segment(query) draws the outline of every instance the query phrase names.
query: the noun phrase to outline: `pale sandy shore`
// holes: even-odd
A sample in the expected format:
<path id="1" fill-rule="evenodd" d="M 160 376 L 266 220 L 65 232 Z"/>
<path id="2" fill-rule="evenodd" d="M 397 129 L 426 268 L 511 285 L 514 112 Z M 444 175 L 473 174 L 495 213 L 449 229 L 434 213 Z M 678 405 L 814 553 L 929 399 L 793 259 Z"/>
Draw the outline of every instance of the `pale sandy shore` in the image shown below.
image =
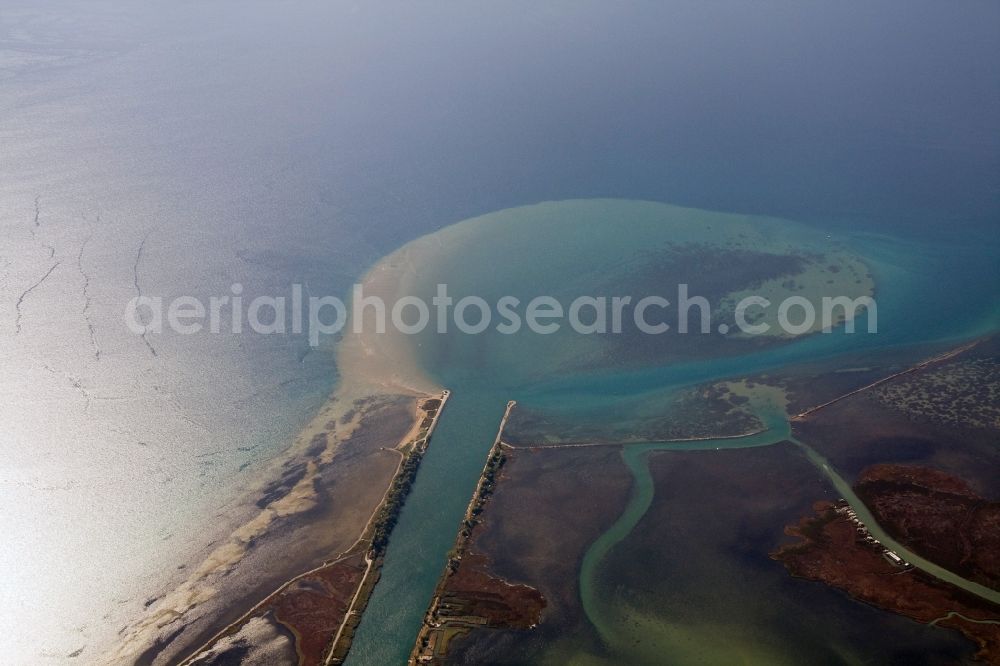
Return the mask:
<path id="1" fill-rule="evenodd" d="M 426 414 L 420 407 L 424 399 L 441 395 L 442 390 L 421 368 L 404 336 L 390 332 L 378 334 L 372 326 L 363 326 L 364 334 L 347 331 L 337 350 L 337 363 L 341 376 L 333 394 L 285 452 L 247 492 L 244 501 L 219 520 L 239 518 L 227 538 L 211 543 L 197 560 L 183 564 L 172 586 L 151 595 L 143 614 L 119 630 L 120 640 L 101 662 L 109 664 L 171 664 L 183 661 L 291 579 L 335 559 L 358 542 L 400 468 L 399 448 L 411 441 Z M 406 288 L 418 259 L 411 249 L 391 254 L 372 268 L 362 281 L 366 293 L 390 299 Z M 288 639 L 271 631 L 264 638 L 274 644 Z"/>
<path id="2" fill-rule="evenodd" d="M 220 512 L 219 521 L 234 525 L 226 537 L 210 543 L 196 560 L 186 563 L 167 588 L 151 595 L 144 612 L 121 629 L 118 643 L 105 661 L 112 664 L 169 664 L 183 661 L 288 581 L 331 560 L 357 543 L 396 475 L 400 458 L 394 450 L 406 444 L 422 418 L 419 402 L 444 391 L 423 368 L 416 353 L 416 340 L 389 327 L 381 333 L 371 320 L 351 321 L 336 351 L 340 381 L 334 393 L 288 449 L 246 493 L 244 502 Z M 675 244 L 699 244 L 709 239 L 728 248 L 779 253 L 801 245 L 816 242 L 814 234 L 783 221 L 709 213 L 648 202 L 584 200 L 546 203 L 503 211 L 462 222 L 413 241 L 378 262 L 362 279 L 365 294 L 393 304 L 399 297 L 426 290 L 428 280 L 450 267 L 463 276 L 486 265 L 488 279 L 508 279 L 491 258 L 509 252 L 537 252 L 540 265 L 554 258 L 548 248 L 560 246 L 569 231 L 598 234 L 588 249 L 600 257 L 614 248 L 615 260 L 629 258 L 651 238 Z M 834 287 L 853 297 L 872 294 L 873 286 L 868 269 L 847 252 L 817 251 L 795 280 L 773 280 L 757 286 L 775 300 L 792 293 L 811 299 Z M 630 221 L 633 235 L 625 238 L 606 222 L 626 216 Z M 564 347 L 581 364 L 600 351 Z M 523 242 L 529 232 L 537 242 L 526 248 Z M 280 643 L 280 635 L 268 639 Z"/>

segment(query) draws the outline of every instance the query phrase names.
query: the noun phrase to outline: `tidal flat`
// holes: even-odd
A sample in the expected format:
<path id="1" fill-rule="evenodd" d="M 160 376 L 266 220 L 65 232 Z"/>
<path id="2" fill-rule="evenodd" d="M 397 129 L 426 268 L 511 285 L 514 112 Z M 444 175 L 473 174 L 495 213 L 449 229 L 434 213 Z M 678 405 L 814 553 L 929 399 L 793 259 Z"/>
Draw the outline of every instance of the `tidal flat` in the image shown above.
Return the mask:
<path id="1" fill-rule="evenodd" d="M 828 371 L 833 386 L 826 386 L 815 368 L 795 368 L 729 386 L 737 393 L 758 398 L 795 390 L 795 404 L 825 405 L 838 390 L 849 397 L 793 421 L 794 427 L 758 448 L 729 448 L 719 439 L 698 451 L 685 450 L 699 442 L 670 444 L 548 443 L 532 446 L 520 441 L 507 449 L 504 470 L 468 541 L 475 565 L 510 585 L 536 589 L 546 602 L 540 624 L 530 630 L 483 616 L 444 624 L 449 641 L 438 644 L 432 663 L 658 663 L 667 654 L 683 663 L 715 663 L 739 658 L 754 663 L 958 663 L 995 661 L 998 606 L 889 557 L 887 547 L 863 538 L 847 520 L 843 536 L 818 537 L 812 521 L 786 528 L 818 501 L 832 508 L 843 489 L 816 474 L 827 459 L 804 455 L 800 439 L 824 431 L 824 452 L 838 460 L 836 442 L 868 437 L 848 410 L 851 403 L 897 395 L 895 383 L 918 384 L 967 373 L 995 361 L 995 339 L 989 339 L 938 362 L 920 363 L 919 352 L 907 359 L 919 369 L 898 375 L 907 355 L 869 360 L 869 365 Z M 903 467 L 867 466 L 851 504 L 870 507 L 880 526 L 906 546 L 968 579 L 996 589 L 991 553 L 996 536 L 994 508 L 961 481 L 935 469 L 948 464 L 927 447 L 907 448 L 902 438 L 895 446 L 867 446 L 869 460 L 906 460 Z M 996 466 L 995 451 L 978 446 L 964 429 L 940 448 L 979 466 L 978 487 Z M 969 410 L 961 394 L 990 392 L 989 386 L 960 383 L 953 383 L 954 402 L 939 394 L 939 403 L 957 406 L 942 413 L 926 412 L 921 420 L 954 426 L 954 409 Z M 624 516 L 635 507 L 637 487 L 646 484 L 648 497 L 624 530 L 589 510 L 603 500 Z M 616 535 L 587 573 L 593 548 L 614 531 Z M 865 424 L 882 422 L 879 433 L 904 426 L 879 413 Z M 962 553 L 927 551 L 934 544 L 968 545 Z M 628 467 L 633 473 L 612 492 L 607 484 Z M 598 539 L 579 523 L 605 526 Z M 873 373 L 893 378 L 868 389 Z M 784 566 L 797 575 L 830 587 L 789 578 Z M 831 567 L 815 570 L 820 553 Z M 963 426 L 976 429 L 978 410 Z M 970 523 L 969 506 L 983 517 Z M 905 513 L 912 504 L 922 520 Z M 458 589 L 457 599 L 477 597 Z M 850 575 L 837 575 L 848 560 Z M 895 408 L 906 416 L 908 401 Z M 788 537 L 806 537 L 808 547 Z"/>
<path id="2" fill-rule="evenodd" d="M 579 466 L 572 457 L 618 446 L 626 470 L 638 475 L 644 463 L 675 454 L 667 449 L 697 449 L 704 456 L 750 446 L 741 456 L 774 456 L 767 447 L 795 441 L 787 420 L 794 414 L 860 388 L 995 328 L 997 302 L 991 285 L 978 282 L 979 290 L 945 293 L 940 274 L 926 275 L 928 254 L 884 238 L 861 237 L 846 243 L 787 222 L 724 216 L 642 202 L 595 201 L 549 202 L 476 218 L 415 242 L 408 257 L 434 257 L 411 287 L 427 297 L 438 282 L 463 285 L 463 294 L 530 296 L 532 284 L 554 284 L 558 294 L 599 293 L 610 283 L 621 290 L 621 276 L 659 274 L 696 283 L 698 262 L 666 259 L 704 251 L 695 235 L 711 226 L 721 240 L 720 257 L 734 258 L 727 243 L 745 243 L 747 252 L 763 252 L 761 237 L 772 238 L 774 262 L 800 268 L 808 262 L 788 261 L 781 256 L 808 257 L 824 244 L 864 265 L 864 287 L 879 298 L 881 324 L 876 335 L 807 332 L 795 338 L 745 339 L 723 336 L 640 344 L 576 336 L 417 336 L 422 364 L 487 420 L 466 420 L 441 447 L 463 457 L 462 468 L 472 477 L 480 467 L 502 406 L 509 398 L 519 401 L 506 434 L 514 448 L 492 501 L 499 502 L 525 455 L 567 457 L 561 473 L 573 475 Z M 788 626 L 789 635 L 776 643 L 756 638 L 768 620 L 754 617 L 753 595 L 732 597 L 746 600 L 742 645 L 718 643 L 710 620 L 700 629 L 667 623 L 661 646 L 694 656 L 690 637 L 701 636 L 700 649 L 749 650 L 763 660 L 798 660 L 811 651 L 834 662 L 894 657 L 893 636 L 913 643 L 929 664 L 970 658 L 974 648 L 954 632 L 911 626 L 906 619 L 876 613 L 833 592 L 790 581 L 788 609 L 804 608 L 803 597 L 817 596 L 816 625 Z M 588 615 L 576 634 L 566 628 L 559 601 L 581 594 L 577 614 L 600 585 L 606 565 L 588 567 L 597 585 L 589 585 L 587 550 L 544 558 L 529 552 L 520 563 L 558 560 L 577 575 L 545 580 L 520 574 L 509 558 L 497 557 L 499 537 L 474 560 L 490 576 L 538 590 L 547 603 L 534 630 L 465 628 L 448 639 L 459 663 L 509 658 L 511 663 L 615 659 L 596 619 Z M 400 558 L 385 567 L 392 585 L 376 603 L 378 622 L 369 624 L 354 664 L 405 660 L 453 540 L 431 531 L 453 532 L 465 507 L 441 487 L 459 469 L 455 462 L 438 459 L 424 487 L 417 481 L 422 506 L 404 510 L 401 522 L 407 536 Z M 803 475 L 787 481 L 806 511 L 819 496 L 850 490 L 836 468 L 799 441 L 782 449 L 790 467 L 800 461 Z M 770 525 L 774 541 L 746 562 L 731 561 L 732 571 L 758 561 L 774 582 L 788 575 L 768 554 L 784 540 L 784 519 L 797 513 L 785 505 Z M 539 515 L 550 498 L 564 519 L 601 496 L 581 486 L 559 498 L 535 497 L 530 515 Z M 983 267 L 965 248 L 945 247 L 934 262 L 952 265 L 955 286 L 961 283 L 960 267 L 973 273 Z M 491 521 L 489 504 L 470 543 L 485 543 L 497 525 L 517 525 L 518 518 L 507 513 Z M 733 505 L 755 506 L 748 480 L 727 498 Z M 840 638 L 823 643 L 823 622 L 845 627 Z M 795 295 L 801 284 L 788 278 L 768 283 Z M 546 535 L 510 537 L 516 547 L 530 550 L 531 538 L 544 542 Z M 642 571 L 647 561 L 624 561 L 622 570 Z M 583 527 L 560 530 L 552 520 L 553 533 L 567 539 Z M 719 294 L 745 293 L 731 283 L 712 293 Z M 736 271 L 756 287 L 769 280 Z M 655 505 L 659 487 L 650 475 L 648 486 Z M 552 476 L 544 480 L 548 488 L 564 488 Z M 606 464 L 598 473 L 612 475 L 615 464 Z M 953 293 L 962 293 L 967 300 L 956 304 Z M 642 664 L 642 651 L 627 653 Z M 441 554 L 427 558 L 429 546 Z M 547 262 L 553 247 L 562 250 Z M 711 492 L 711 482 L 696 489 Z"/>
<path id="3" fill-rule="evenodd" d="M 223 543 L 215 544 L 201 561 L 178 571 L 179 585 L 148 601 L 145 614 L 125 629 L 116 653 L 108 659 L 114 664 L 129 660 L 139 664 L 173 663 L 203 652 L 193 663 L 200 663 L 213 655 L 240 652 L 265 655 L 283 651 L 294 655 L 297 642 L 274 614 L 281 611 L 258 606 L 286 583 L 346 553 L 360 536 L 397 471 L 399 456 L 390 450 L 405 442 L 415 423 L 416 398 L 408 396 L 378 396 L 341 406 L 334 401 L 322 414 L 323 428 L 302 441 L 304 448 L 285 460 L 274 479 L 257 490 L 246 522 Z"/>
<path id="4" fill-rule="evenodd" d="M 991 398 L 1000 387 L 996 369 L 1000 355 L 1000 341 L 992 335 L 953 358 L 902 376 L 829 406 L 796 422 L 794 428 L 795 434 L 825 456 L 853 484 L 864 469 L 874 464 L 889 462 L 931 467 L 961 478 L 985 497 L 1000 496 L 1000 481 L 994 471 L 1000 467 L 1000 455 L 996 443 L 1000 427 L 995 418 L 996 403 Z M 905 368 L 903 364 L 883 366 L 887 371 Z"/>
<path id="5" fill-rule="evenodd" d="M 344 661 L 347 665 L 401 663 L 409 655 L 507 401 L 519 402 L 510 423 L 511 442 L 519 448 L 501 479 L 494 500 L 501 505 L 505 485 L 521 469 L 540 495 L 509 500 L 524 514 L 495 521 L 516 531 L 491 537 L 490 506 L 484 509 L 486 531 L 472 535 L 482 574 L 538 591 L 545 603 L 535 628 L 477 630 L 454 641 L 456 653 L 507 659 L 493 640 L 516 647 L 512 661 L 614 660 L 616 649 L 639 660 L 648 648 L 608 639 L 608 627 L 632 617 L 615 636 L 626 637 L 641 617 L 662 647 L 687 655 L 693 641 L 723 650 L 749 649 L 763 659 L 792 659 L 816 648 L 817 654 L 886 655 L 876 644 L 866 649 L 850 647 L 869 634 L 849 628 L 833 643 L 821 647 L 815 626 L 790 627 L 782 642 L 752 640 L 775 616 L 757 615 L 750 592 L 733 596 L 727 618 L 740 645 L 714 642 L 713 607 L 705 605 L 697 627 L 654 600 L 678 600 L 664 589 L 643 598 L 620 597 L 636 605 L 597 607 L 586 599 L 606 596 L 607 563 L 632 548 L 612 547 L 598 558 L 588 555 L 608 529 L 621 529 L 620 544 L 652 536 L 619 526 L 622 514 L 641 522 L 647 515 L 630 507 L 639 478 L 651 511 L 664 491 L 655 462 L 681 452 L 656 450 L 671 447 L 722 460 L 741 447 L 737 459 L 770 461 L 779 468 L 814 470 L 774 481 L 789 490 L 779 498 L 762 489 L 760 502 L 779 502 L 771 512 L 776 548 L 785 524 L 800 514 L 784 503 L 810 489 L 824 497 L 833 493 L 797 449 L 777 444 L 791 436 L 786 420 L 789 403 L 818 404 L 802 391 L 831 394 L 865 385 L 882 359 L 961 339 L 993 326 L 997 306 L 990 285 L 962 292 L 966 303 L 934 302 L 957 316 L 943 317 L 915 298 L 930 278 L 911 263 L 909 248 L 894 252 L 886 239 L 836 237 L 787 220 L 709 212 L 651 202 L 598 199 L 551 202 L 509 209 L 461 222 L 409 243 L 376 264 L 363 280 L 367 291 L 389 300 L 412 295 L 430 302 L 439 284 L 448 284 L 455 300 L 471 294 L 489 300 L 511 295 L 526 301 L 543 293 L 567 300 L 583 294 L 669 294 L 681 281 L 704 291 L 712 306 L 711 333 L 664 336 L 581 335 L 565 328 L 552 335 L 423 331 L 415 334 L 346 335 L 337 348 L 342 376 L 331 411 L 317 417 L 317 424 L 355 423 L 356 433 L 310 452 L 308 444 L 323 428 L 300 439 L 306 473 L 291 488 L 310 478 L 315 488 L 364 486 L 363 498 L 330 505 L 329 521 L 316 522 L 306 512 L 277 516 L 275 535 L 303 535 L 317 545 L 311 566 L 318 566 L 356 541 L 393 479 L 390 454 L 421 421 L 412 405 L 448 386 L 452 399 L 392 530 L 381 571 Z M 733 298 L 755 288 L 767 289 L 770 298 L 876 295 L 883 327 L 878 334 L 847 334 L 842 323 L 828 334 L 804 329 L 799 335 L 750 337 L 719 332 L 731 319 Z M 713 511 L 728 505 L 728 525 L 737 531 L 756 501 L 748 480 L 724 484 L 740 467 L 723 467 L 704 471 L 711 483 L 691 483 L 691 503 L 720 485 Z M 156 659 L 168 659 L 211 635 L 211 626 L 187 635 L 175 631 L 185 623 L 158 613 L 168 607 L 157 600 L 139 628 Z M 767 567 L 757 592 L 787 574 L 762 552 L 718 562 L 737 578 Z M 236 541 L 242 557 L 217 578 L 223 588 L 244 576 L 267 548 L 266 538 Z M 803 595 L 832 595 L 840 602 L 817 602 L 818 623 L 842 611 L 864 626 L 876 626 L 834 593 L 810 587 Z M 831 377 L 836 390 L 803 381 L 799 394 L 773 379 L 799 366 Z M 935 629 L 926 640 L 927 654 L 960 655 L 969 651 L 961 638 Z M 238 618 L 276 587 L 261 585 L 214 619 Z M 636 551 L 655 558 L 661 545 L 677 547 L 677 532 L 661 528 Z M 719 531 L 696 543 L 714 553 L 734 548 Z M 966 249 L 952 255 L 946 247 L 937 262 L 976 268 Z M 645 560 L 612 568 L 625 592 L 629 573 L 649 566 Z M 903 625 L 881 635 L 900 635 L 923 646 L 925 627 L 913 633 Z M 552 532 L 543 534 L 517 522 L 537 513 Z M 698 551 L 665 550 L 679 564 L 699 558 Z M 729 273 L 706 279 L 704 266 L 733 266 Z M 719 591 L 706 568 L 702 588 L 709 597 Z M 692 505 L 688 514 L 702 521 L 721 520 Z M 269 493 L 287 485 L 283 471 L 265 488 Z M 790 592 L 783 603 L 794 613 L 802 599 Z M 365 465 L 382 460 L 383 476 L 369 474 Z M 197 621 L 201 601 L 179 613 Z M 355 457 L 344 443 L 355 438 L 363 445 Z M 365 407 L 382 411 L 364 424 Z M 535 547 L 552 548 L 542 558 L 531 555 Z M 546 569 L 527 572 L 524 560 Z M 280 503 L 281 489 L 264 503 Z M 855 322 L 863 332 L 867 312 Z M 531 462 L 549 465 L 532 473 Z M 308 476 L 318 463 L 324 474 Z"/>
<path id="6" fill-rule="evenodd" d="M 332 395 L 290 445 L 229 514 L 238 517 L 230 534 L 178 569 L 170 586 L 150 597 L 141 614 L 122 629 L 106 663 L 162 664 L 177 663 L 207 664 L 246 657 L 296 665 L 300 660 L 325 661 L 335 639 L 341 635 L 349 605 L 340 606 L 369 581 L 364 553 L 374 547 L 373 527 L 386 527 L 381 511 L 403 471 L 412 476 L 415 445 L 426 447 L 446 394 L 413 365 L 411 350 L 366 330 L 346 335 L 336 350 L 341 379 Z M 396 271 L 380 264 L 362 279 L 370 291 L 391 298 L 388 291 L 406 283 Z M 405 495 L 391 498 L 401 503 Z"/>
<path id="7" fill-rule="evenodd" d="M 639 342 L 636 335 L 580 335 L 566 327 L 549 336 L 524 330 L 509 336 L 488 328 L 480 336 L 430 330 L 407 337 L 386 336 L 413 350 L 421 368 L 436 384 L 453 389 L 453 404 L 421 469 L 387 553 L 383 575 L 357 633 L 348 664 L 384 664 L 406 659 L 467 503 L 506 401 L 516 398 L 519 410 L 560 418 L 595 424 L 620 432 L 631 431 L 639 418 L 664 417 L 658 398 L 671 397 L 676 389 L 696 385 L 695 375 L 726 377 L 734 371 L 733 360 L 769 351 L 778 358 L 762 358 L 764 366 L 777 361 L 790 339 L 773 335 L 755 339 L 717 333 L 733 314 L 725 306 L 732 294 L 766 283 L 777 293 L 816 299 L 842 289 L 854 297 L 875 292 L 875 276 L 847 242 L 787 220 L 696 210 L 647 201 L 596 199 L 550 202 L 504 210 L 461 222 L 411 242 L 379 264 L 403 278 L 403 286 L 391 290 L 431 301 L 439 284 L 448 284 L 451 297 L 477 296 L 491 303 L 509 295 L 526 302 L 542 294 L 568 301 L 585 294 L 673 294 L 681 282 L 703 290 L 712 301 L 711 333 L 661 336 Z M 744 267 L 708 281 L 702 262 L 711 259 Z M 808 283 L 820 289 L 806 289 L 797 279 L 817 272 L 852 277 L 841 284 L 831 277 Z M 633 382 L 628 373 L 659 373 Z"/>

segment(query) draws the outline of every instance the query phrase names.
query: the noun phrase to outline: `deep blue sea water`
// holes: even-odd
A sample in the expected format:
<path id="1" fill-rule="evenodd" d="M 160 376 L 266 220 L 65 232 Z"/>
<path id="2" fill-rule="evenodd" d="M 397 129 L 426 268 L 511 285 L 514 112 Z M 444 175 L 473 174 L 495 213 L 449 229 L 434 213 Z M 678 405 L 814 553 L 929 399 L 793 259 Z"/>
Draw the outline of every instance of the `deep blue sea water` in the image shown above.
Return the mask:
<path id="1" fill-rule="evenodd" d="M 1000 219 L 1000 8 L 993 2 L 739 3 L 670 2 L 627 6 L 595 2 L 397 5 L 390 3 L 157 2 L 150 4 L 11 0 L 0 7 L 0 488 L 4 505 L 0 567 L 10 574 L 0 592 L 0 617 L 19 632 L 0 643 L 3 663 L 57 662 L 82 647 L 88 661 L 171 570 L 225 529 L 215 518 L 307 419 L 337 381 L 329 347 L 311 351 L 302 336 L 154 336 L 155 355 L 120 322 L 123 305 L 136 294 L 223 296 L 236 281 L 250 294 L 286 293 L 293 282 L 305 282 L 312 293 L 343 294 L 371 263 L 411 239 L 472 215 L 545 200 L 600 197 L 643 199 L 707 209 L 784 217 L 841 233 L 880 234 L 938 244 L 994 239 Z M 990 297 L 998 288 L 997 263 L 980 251 L 945 281 L 932 261 L 922 288 L 936 303 L 954 303 L 955 288 Z M 912 324 L 946 327 L 977 315 L 960 306 Z M 885 249 L 887 271 L 900 247 L 895 239 Z"/>

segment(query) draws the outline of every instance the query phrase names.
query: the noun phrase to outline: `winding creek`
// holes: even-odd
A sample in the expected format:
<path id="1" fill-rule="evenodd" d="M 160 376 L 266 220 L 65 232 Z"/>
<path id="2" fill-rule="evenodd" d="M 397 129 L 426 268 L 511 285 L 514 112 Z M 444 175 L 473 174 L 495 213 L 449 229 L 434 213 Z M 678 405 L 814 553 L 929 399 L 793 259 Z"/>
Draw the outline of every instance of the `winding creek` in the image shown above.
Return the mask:
<path id="1" fill-rule="evenodd" d="M 441 386 L 453 390 L 448 413 L 443 416 L 391 537 L 381 576 L 356 633 L 346 663 L 352 666 L 377 666 L 406 663 L 421 622 L 508 400 L 568 422 L 589 423 L 608 420 L 608 403 L 662 404 L 663 397 L 690 386 L 769 372 L 801 363 L 836 363 L 835 359 L 886 349 L 967 340 L 1000 328 L 1000 298 L 992 284 L 964 279 L 962 270 L 983 272 L 992 261 L 991 247 L 938 246 L 916 252 L 909 246 L 896 246 L 886 237 L 863 237 L 849 240 L 869 264 L 878 284 L 879 335 L 814 335 L 753 353 L 660 364 L 641 363 L 597 370 L 582 362 L 567 368 L 567 360 L 587 359 L 592 349 L 576 339 L 519 338 L 515 336 L 416 336 L 403 342 L 415 351 L 421 367 Z M 565 212 L 553 204 L 508 210 L 449 227 L 402 249 L 391 261 L 410 266 L 404 292 L 429 298 L 437 284 L 461 285 L 465 292 L 490 296 L 533 293 L 538 284 L 555 284 L 590 294 L 594 267 L 628 265 L 645 247 L 676 235 L 678 227 L 658 228 L 649 203 L 598 201 L 592 204 L 571 202 Z M 882 531 L 848 485 L 820 454 L 793 438 L 784 406 L 760 404 L 754 408 L 767 429 L 746 437 L 624 445 L 622 455 L 634 478 L 634 490 L 622 515 L 588 550 L 580 572 L 581 596 L 587 615 L 603 635 L 613 631 L 610 610 L 595 589 L 595 578 L 606 555 L 631 532 L 650 506 L 655 492 L 647 461 L 652 452 L 752 448 L 792 442 L 854 508 L 873 536 L 918 568 L 978 596 L 1000 603 L 1000 595 L 914 555 Z M 670 208 L 664 213 L 715 226 L 736 225 L 736 231 L 749 233 L 759 221 Z M 608 217 L 639 220 L 633 229 L 599 224 Z M 570 237 L 580 244 L 561 254 L 550 251 Z M 612 418 L 630 413 L 623 407 Z M 680 230 L 694 234 L 684 221 Z"/>
<path id="2" fill-rule="evenodd" d="M 597 579 L 600 566 L 609 552 L 632 532 L 652 504 L 655 489 L 648 462 L 650 454 L 656 452 L 737 449 L 761 447 L 790 442 L 800 448 L 808 459 L 850 505 L 873 537 L 915 567 L 983 599 L 1000 604 L 1000 592 L 966 579 L 917 555 L 895 540 L 879 526 L 874 517 L 850 486 L 836 471 L 828 461 L 811 447 L 792 436 L 788 416 L 779 408 L 771 405 L 757 413 L 767 430 L 743 437 L 706 440 L 647 443 L 623 446 L 622 457 L 633 477 L 633 487 L 629 501 L 622 513 L 609 529 L 596 539 L 586 553 L 581 567 L 579 584 L 582 603 L 589 619 L 605 640 L 614 641 L 615 624 L 608 598 L 599 593 Z"/>

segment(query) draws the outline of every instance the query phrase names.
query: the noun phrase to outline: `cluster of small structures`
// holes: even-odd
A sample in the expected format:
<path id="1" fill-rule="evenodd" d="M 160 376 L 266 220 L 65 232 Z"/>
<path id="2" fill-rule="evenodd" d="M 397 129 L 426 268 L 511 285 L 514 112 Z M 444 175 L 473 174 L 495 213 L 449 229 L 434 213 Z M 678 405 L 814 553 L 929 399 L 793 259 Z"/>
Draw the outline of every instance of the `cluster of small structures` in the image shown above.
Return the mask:
<path id="1" fill-rule="evenodd" d="M 905 569 L 909 569 L 913 566 L 890 549 L 886 547 L 871 534 L 866 526 L 858 517 L 855 511 L 846 500 L 842 498 L 835 505 L 833 509 L 835 513 L 848 519 L 855 525 L 857 532 L 865 542 L 882 551 L 883 556 L 887 558 L 892 563 Z"/>
<path id="2" fill-rule="evenodd" d="M 785 534 L 801 539 L 770 554 L 773 559 L 781 561 L 793 576 L 823 583 L 865 603 L 914 620 L 922 624 L 956 630 L 977 645 L 974 661 L 1000 665 L 1000 623 L 994 589 L 1000 566 L 993 554 L 997 510 L 990 510 L 990 502 L 973 493 L 961 479 L 932 468 L 886 463 L 863 469 L 854 488 L 883 529 L 921 556 L 943 567 L 944 562 L 983 592 L 948 583 L 906 562 L 869 534 L 868 529 L 845 500 L 816 502 L 813 506 L 814 514 L 786 527 Z"/>

